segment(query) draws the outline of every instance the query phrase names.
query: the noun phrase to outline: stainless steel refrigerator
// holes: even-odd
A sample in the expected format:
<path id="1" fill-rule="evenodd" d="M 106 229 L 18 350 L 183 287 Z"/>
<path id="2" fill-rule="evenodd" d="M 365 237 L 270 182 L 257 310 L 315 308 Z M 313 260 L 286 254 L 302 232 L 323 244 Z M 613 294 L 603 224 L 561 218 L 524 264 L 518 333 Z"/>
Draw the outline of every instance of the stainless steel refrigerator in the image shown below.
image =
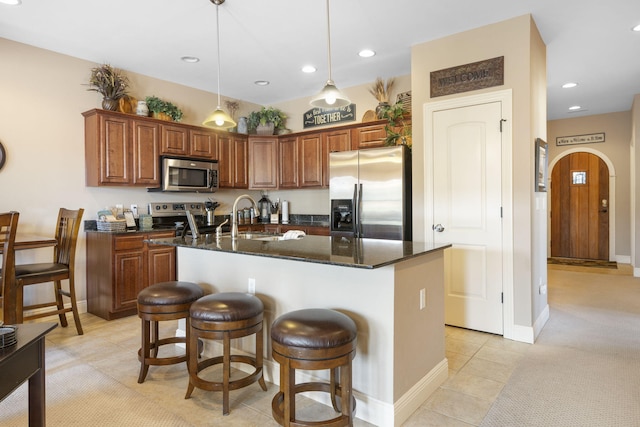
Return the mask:
<path id="1" fill-rule="evenodd" d="M 406 146 L 399 146 L 330 153 L 329 159 L 331 214 L 331 234 L 335 236 L 353 236 L 358 237 L 412 241 L 411 173 L 411 163 L 410 152 Z"/>

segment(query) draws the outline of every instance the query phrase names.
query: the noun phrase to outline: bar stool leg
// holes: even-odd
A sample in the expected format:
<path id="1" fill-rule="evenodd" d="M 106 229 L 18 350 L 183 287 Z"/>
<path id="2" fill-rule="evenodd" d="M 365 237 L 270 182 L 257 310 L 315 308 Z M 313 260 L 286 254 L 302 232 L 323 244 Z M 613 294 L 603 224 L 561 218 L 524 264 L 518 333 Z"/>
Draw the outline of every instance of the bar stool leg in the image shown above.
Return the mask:
<path id="1" fill-rule="evenodd" d="M 151 340 L 151 353 L 152 357 L 156 358 L 158 354 L 160 344 L 159 343 L 160 338 L 159 337 L 159 322 L 157 321 L 151 321 L 152 328 L 151 333 L 152 333 Z"/>
<path id="2" fill-rule="evenodd" d="M 351 360 L 346 366 L 340 367 L 340 376 L 341 396 L 342 416 L 349 416 L 349 427 L 353 427 L 352 406 L 352 383 Z"/>
<path id="3" fill-rule="evenodd" d="M 338 378 L 338 369 L 333 367 L 330 371 L 330 391 L 331 401 L 334 411 L 341 412 L 337 404 L 336 397 L 336 392 L 339 385 Z"/>
<path id="4" fill-rule="evenodd" d="M 256 366 L 263 369 L 263 329 L 262 326 L 256 334 Z M 258 382 L 263 391 L 267 391 L 267 387 L 262 374 L 258 381 Z"/>
<path id="5" fill-rule="evenodd" d="M 229 415 L 229 390 L 230 372 L 231 366 L 230 368 L 231 354 L 230 356 L 231 348 L 231 342 L 229 332 L 225 332 L 223 340 L 223 404 L 223 415 Z"/>
<path id="6" fill-rule="evenodd" d="M 141 365 L 140 371 L 138 379 L 138 383 L 143 383 L 145 379 L 148 372 L 149 366 L 146 361 L 150 356 L 150 325 L 148 321 L 142 319 L 141 347 L 139 356 Z"/>
<path id="7" fill-rule="evenodd" d="M 188 342 L 189 348 L 188 355 L 187 364 L 189 375 L 189 381 L 185 399 L 189 399 L 195 387 L 191 379 L 197 375 L 198 367 L 198 359 L 200 351 L 200 345 L 202 342 L 197 338 L 197 334 L 193 333 L 190 329 L 192 327 L 188 326 L 189 334 Z M 190 350 L 195 348 L 198 348 L 198 353 Z"/>

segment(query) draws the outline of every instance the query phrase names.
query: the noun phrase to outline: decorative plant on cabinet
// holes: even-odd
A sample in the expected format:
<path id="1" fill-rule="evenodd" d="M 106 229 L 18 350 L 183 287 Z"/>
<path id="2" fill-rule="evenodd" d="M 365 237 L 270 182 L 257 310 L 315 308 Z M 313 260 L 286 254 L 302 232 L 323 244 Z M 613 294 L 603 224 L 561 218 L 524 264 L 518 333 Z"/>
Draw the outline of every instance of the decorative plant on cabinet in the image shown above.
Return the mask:
<path id="1" fill-rule="evenodd" d="M 99 93 L 103 96 L 102 105 L 103 109 L 113 111 L 117 110 L 120 98 L 126 97 L 129 84 L 128 79 L 121 70 L 115 68 L 108 64 L 105 64 L 92 68 L 88 86 L 90 91 L 94 91 Z"/>

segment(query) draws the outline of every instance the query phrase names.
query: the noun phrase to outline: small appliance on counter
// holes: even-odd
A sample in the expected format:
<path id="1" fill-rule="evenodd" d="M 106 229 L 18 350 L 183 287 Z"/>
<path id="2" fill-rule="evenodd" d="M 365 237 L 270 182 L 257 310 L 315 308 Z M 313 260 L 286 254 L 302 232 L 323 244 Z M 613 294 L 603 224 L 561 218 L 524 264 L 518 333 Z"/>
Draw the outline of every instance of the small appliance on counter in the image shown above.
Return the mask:
<path id="1" fill-rule="evenodd" d="M 221 205 L 220 204 L 210 199 L 207 201 L 205 201 L 206 221 L 206 225 L 209 226 L 213 226 L 215 223 L 215 208 L 216 208 Z"/>

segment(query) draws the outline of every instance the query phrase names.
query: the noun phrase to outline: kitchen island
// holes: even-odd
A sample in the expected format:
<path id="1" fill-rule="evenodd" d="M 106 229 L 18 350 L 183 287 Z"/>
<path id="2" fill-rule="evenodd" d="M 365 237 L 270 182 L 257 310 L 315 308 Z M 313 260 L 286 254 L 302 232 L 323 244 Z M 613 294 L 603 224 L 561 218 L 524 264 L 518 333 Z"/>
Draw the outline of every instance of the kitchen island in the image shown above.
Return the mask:
<path id="1" fill-rule="evenodd" d="M 233 240 L 228 236 L 202 235 L 198 239 L 184 238 L 152 239 L 148 242 L 177 247 L 178 279 L 197 283 L 203 287 L 206 293 L 254 290 L 265 306 L 265 331 L 268 339 L 271 325 L 280 314 L 303 308 L 331 308 L 342 312 L 354 319 L 358 328 L 358 345 L 353 367 L 353 388 L 357 400 L 356 417 L 379 426 L 399 426 L 447 379 L 448 369 L 444 346 L 444 251 L 449 245 L 434 246 L 417 242 L 321 236 L 308 236 L 293 240 L 274 240 L 273 236 L 254 236 Z M 268 344 L 265 351 L 265 378 L 277 385 L 279 378 L 279 365 L 273 362 Z M 238 340 L 234 347 L 241 351 L 251 351 L 251 341 Z M 299 371 L 300 380 L 312 380 L 312 375 L 327 375 L 323 372 Z M 321 400 L 325 396 L 312 396 Z"/>

